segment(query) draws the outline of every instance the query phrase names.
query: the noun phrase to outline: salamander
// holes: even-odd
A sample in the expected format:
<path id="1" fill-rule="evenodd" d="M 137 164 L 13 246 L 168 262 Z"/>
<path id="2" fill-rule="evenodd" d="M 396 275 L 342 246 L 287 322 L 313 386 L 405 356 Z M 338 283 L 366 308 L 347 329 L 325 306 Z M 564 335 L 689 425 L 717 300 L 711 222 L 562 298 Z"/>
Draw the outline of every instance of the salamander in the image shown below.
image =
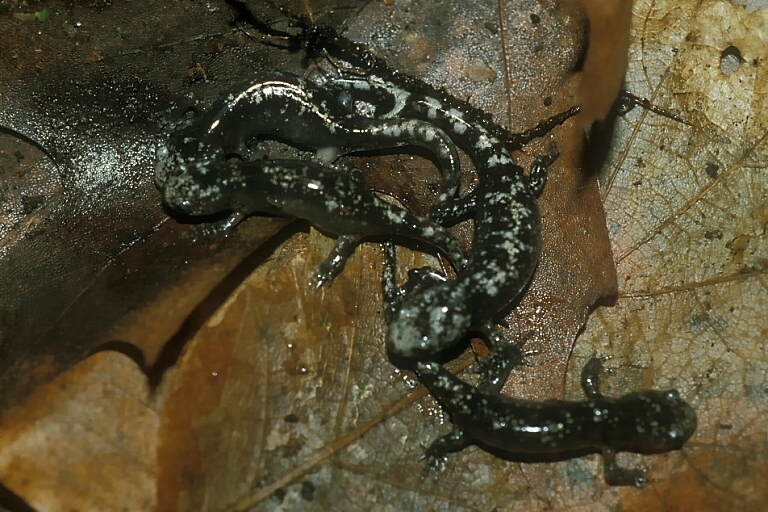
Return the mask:
<path id="1" fill-rule="evenodd" d="M 543 186 L 548 158 L 538 160 L 528 178 L 514 162 L 509 152 L 578 112 L 576 107 L 522 134 L 510 135 L 474 108 L 413 78 L 392 71 L 363 47 L 344 39 L 329 29 L 320 29 L 304 22 L 306 49 L 323 52 L 340 70 L 339 76 L 323 77 L 320 83 L 337 93 L 339 101 L 361 114 L 380 119 L 409 117 L 430 121 L 445 131 L 476 163 L 480 184 L 475 191 L 461 200 L 438 203 L 430 215 L 447 226 L 463 217 L 473 217 L 476 223 L 471 259 L 456 280 L 450 280 L 429 267 L 411 270 L 406 284 L 398 289 L 395 284 L 394 247 L 387 243 L 387 263 L 384 267 L 385 310 L 390 328 L 387 345 L 391 356 L 415 370 L 418 378 L 452 417 L 455 432 L 434 442 L 426 454 L 434 463 L 474 442 L 493 448 L 524 454 L 573 456 L 599 450 L 604 456 L 605 478 L 609 484 L 640 485 L 645 479 L 643 471 L 620 468 L 614 459 L 617 451 L 655 452 L 679 449 L 696 429 L 696 414 L 676 391 L 638 391 L 619 398 L 607 398 L 599 392 L 600 359 L 592 359 L 582 371 L 582 386 L 588 400 L 577 402 L 557 400 L 534 402 L 504 396 L 497 392 L 513 366 L 523 360 L 519 345 L 502 342 L 491 322 L 494 315 L 518 295 L 535 267 L 539 249 L 540 220 L 535 198 Z M 495 378 L 478 387 L 469 386 L 432 360 L 436 352 L 449 347 L 472 328 L 480 328 L 492 340 Z"/>
<path id="2" fill-rule="evenodd" d="M 339 235 L 337 245 L 325 262 L 319 267 L 313 283 L 319 286 L 335 277 L 361 238 L 374 235 L 399 236 L 420 240 L 431 244 L 446 254 L 458 269 L 464 256 L 456 239 L 442 227 L 429 220 L 383 201 L 364 185 L 362 173 L 359 169 L 325 165 L 313 161 L 284 159 L 240 162 L 211 161 L 204 166 L 190 164 L 183 173 L 168 174 L 163 186 L 163 196 L 166 204 L 176 212 L 193 216 L 208 215 L 228 211 L 233 213 L 223 222 L 226 228 L 236 225 L 246 215 L 255 212 L 306 219 L 321 230 Z"/>
<path id="3" fill-rule="evenodd" d="M 490 116 L 469 104 L 431 86 L 418 79 L 392 70 L 362 46 L 340 36 L 331 29 L 305 25 L 307 51 L 326 54 L 336 67 L 338 73 L 317 77 L 318 83 L 337 94 L 339 101 L 349 106 L 372 105 L 376 108 L 357 109 L 378 119 L 412 118 L 426 121 L 443 130 L 455 144 L 467 153 L 476 166 L 479 184 L 472 192 L 459 199 L 449 198 L 434 205 L 428 216 L 446 227 L 470 217 L 475 223 L 471 253 L 456 280 L 423 279 L 427 272 L 417 277 L 421 282 L 410 287 L 418 292 L 396 294 L 393 285 L 385 283 L 386 300 L 396 302 L 397 307 L 389 306 L 392 316 L 387 337 L 387 346 L 391 359 L 407 366 L 417 360 L 430 358 L 436 353 L 452 346 L 473 330 L 479 331 L 489 340 L 502 340 L 491 320 L 519 295 L 528 282 L 537 264 L 541 245 L 541 218 L 536 198 L 545 184 L 547 166 L 557 155 L 538 158 L 527 176 L 509 153 L 535 137 L 540 136 L 579 111 L 573 108 L 522 134 L 512 134 L 495 124 Z M 499 380 L 491 371 L 490 380 Z"/>
<path id="4" fill-rule="evenodd" d="M 156 181 L 166 201 L 176 211 L 190 214 L 215 213 L 211 208 L 216 202 L 203 194 L 215 189 L 220 203 L 228 203 L 227 194 L 237 196 L 243 208 L 234 208 L 233 216 L 218 226 L 224 230 L 233 228 L 245 214 L 255 211 L 273 211 L 254 204 L 267 198 L 272 202 L 279 201 L 276 187 L 265 191 L 252 189 L 255 199 L 249 202 L 243 198 L 239 184 L 224 178 L 213 187 L 209 184 L 194 187 L 194 180 L 206 180 L 205 175 L 231 174 L 231 168 L 220 165 L 230 156 L 243 154 L 248 143 L 258 138 L 276 139 L 302 148 L 316 149 L 320 160 L 333 161 L 340 152 L 416 146 L 424 147 L 434 155 L 444 178 L 437 200 L 442 203 L 457 194 L 461 171 L 456 147 L 442 130 L 425 121 L 410 119 L 377 120 L 361 116 L 348 109 L 328 92 L 310 81 L 292 74 L 276 72 L 250 80 L 238 86 L 221 98 L 203 115 L 180 124 L 167 146 L 160 147 L 157 152 Z M 329 279 L 344 263 L 360 236 L 383 234 L 412 236 L 430 243 L 446 253 L 454 265 L 459 265 L 463 257 L 456 241 L 439 226 L 400 211 L 372 197 L 356 176 L 350 184 L 340 183 L 350 175 L 337 174 L 335 190 L 331 174 L 322 166 L 289 164 L 247 165 L 241 163 L 243 171 L 261 173 L 267 168 L 273 171 L 282 169 L 290 175 L 300 169 L 323 187 L 317 191 L 296 187 L 282 191 L 290 196 L 285 200 L 297 202 L 304 193 L 304 200 L 312 203 L 303 208 L 281 208 L 282 215 L 306 218 L 316 225 L 341 235 L 331 257 L 336 263 L 328 268 L 328 276 L 318 279 L 318 284 Z M 346 216 L 343 221 L 333 218 L 341 204 Z M 365 230 L 357 233 L 351 231 L 352 226 Z M 361 216 L 353 222 L 351 212 Z M 353 204 L 355 196 L 359 198 L 360 205 Z M 266 176 L 258 175 L 254 181 Z"/>
<path id="5" fill-rule="evenodd" d="M 439 202 L 455 196 L 459 184 L 461 171 L 456 148 L 450 139 L 431 123 L 415 119 L 394 119 L 380 120 L 361 116 L 348 109 L 326 90 L 310 81 L 289 73 L 274 72 L 239 84 L 221 98 L 203 115 L 184 124 L 173 134 L 169 146 L 159 149 L 156 181 L 161 189 L 168 174 L 182 173 L 193 167 L 201 168 L 234 155 L 243 155 L 249 142 L 259 138 L 274 139 L 301 148 L 318 149 L 318 158 L 325 163 L 333 161 L 340 153 L 411 146 L 423 147 L 433 154 L 444 177 L 439 197 Z"/>
<path id="6" fill-rule="evenodd" d="M 588 453 L 601 452 L 604 460 L 604 477 L 607 484 L 641 486 L 645 481 L 644 470 L 619 467 L 616 461 L 616 452 L 657 453 L 680 449 L 695 431 L 697 423 L 695 411 L 682 399 L 676 390 L 639 390 L 617 398 L 606 397 L 600 393 L 600 375 L 604 367 L 600 359 L 592 358 L 582 370 L 581 383 L 587 399 L 583 401 L 550 400 L 541 402 L 520 399 L 481 390 L 466 383 L 435 362 L 417 362 L 415 370 L 417 377 L 450 416 L 454 427 L 451 433 L 436 440 L 427 450 L 427 457 L 433 467 L 439 467 L 446 459 L 446 454 L 459 451 L 472 444 L 509 453 L 533 456 L 557 456 L 561 459 L 570 458 Z M 510 360 L 521 361 L 519 350 L 508 356 Z"/>
<path id="7" fill-rule="evenodd" d="M 544 186 L 547 166 L 554 156 L 537 159 L 527 179 L 509 154 L 579 112 L 576 106 L 525 132 L 514 135 L 493 123 L 489 116 L 419 80 L 394 72 L 364 49 L 327 30 L 315 32 L 315 44 L 329 53 L 342 72 L 323 81 L 340 92 L 349 104 L 381 106 L 373 112 L 380 118 L 411 117 L 428 120 L 443 129 L 476 163 L 479 182 L 477 189 L 465 198 L 436 205 L 429 216 L 447 226 L 466 216 L 475 218 L 475 229 L 469 261 L 456 280 L 450 281 L 429 267 L 411 270 L 406 285 L 396 290 L 394 283 L 394 249 L 388 245 L 384 281 L 389 329 L 387 346 L 391 357 L 400 366 L 412 368 L 425 386 L 451 416 L 455 426 L 454 432 L 436 441 L 426 454 L 433 463 L 473 442 L 508 452 L 538 455 L 571 455 L 598 450 L 603 454 L 605 479 L 611 485 L 642 485 L 644 472 L 619 467 L 614 456 L 620 451 L 647 453 L 680 449 L 696 430 L 696 412 L 674 391 L 642 390 L 617 398 L 604 397 L 599 391 L 600 359 L 592 359 L 582 371 L 582 386 L 588 400 L 580 402 L 556 400 L 533 402 L 505 396 L 498 393 L 513 366 L 523 361 L 519 346 L 503 340 L 491 322 L 494 315 L 516 297 L 529 278 L 538 258 L 540 227 L 535 198 Z M 493 348 L 485 364 L 484 379 L 478 387 L 472 387 L 450 374 L 433 360 L 435 353 L 448 347 L 473 328 L 482 331 Z M 622 91 L 621 106 L 634 96 Z"/>

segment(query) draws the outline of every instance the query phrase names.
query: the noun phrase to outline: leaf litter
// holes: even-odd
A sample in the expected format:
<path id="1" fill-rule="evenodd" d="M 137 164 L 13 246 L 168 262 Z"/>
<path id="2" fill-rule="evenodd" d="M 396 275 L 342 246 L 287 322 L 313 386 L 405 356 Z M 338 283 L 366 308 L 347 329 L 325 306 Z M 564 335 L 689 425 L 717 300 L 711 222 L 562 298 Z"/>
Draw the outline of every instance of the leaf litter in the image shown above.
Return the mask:
<path id="1" fill-rule="evenodd" d="M 329 249 L 328 240 L 316 233 L 298 234 L 278 246 L 222 301 L 220 309 L 196 322 L 179 358 L 152 396 L 141 368 L 121 354 L 103 350 L 41 388 L 25 404 L 2 415 L 2 483 L 35 507 L 48 508 L 52 488 L 71 506 L 109 508 L 102 491 L 108 488 L 115 502 L 134 509 L 193 510 L 353 507 L 373 501 L 409 509 L 564 509 L 575 505 L 680 507 L 718 510 L 735 503 L 746 508 L 763 498 L 743 490 L 764 479 L 765 407 L 765 229 L 764 122 L 765 90 L 758 56 L 747 41 L 763 27 L 764 10 L 748 15 L 727 3 L 635 4 L 627 88 L 692 120 L 693 129 L 636 109 L 616 124 L 617 141 L 601 176 L 601 190 L 570 162 L 580 162 L 578 128 L 556 142 L 563 153 L 541 202 L 546 214 L 544 255 L 531 289 L 508 318 L 510 336 L 535 332 L 528 346 L 538 350 L 530 367 L 514 373 L 506 391 L 530 397 L 579 396 L 577 376 L 586 359 L 596 353 L 611 355 L 607 394 L 620 394 L 639 387 L 676 387 L 697 407 L 700 428 L 682 452 L 635 459 L 649 466 L 654 482 L 645 490 L 605 488 L 596 456 L 557 463 L 521 464 L 503 461 L 474 448 L 453 456 L 438 481 L 424 476 L 420 450 L 442 432 L 445 420 L 431 399 L 423 399 L 410 377 L 392 368 L 384 355 L 379 281 L 381 258 L 376 246 L 363 246 L 332 286 L 315 293 L 305 287 L 306 277 Z M 478 102 L 506 125 L 526 127 L 575 101 L 553 93 L 575 81 L 564 72 L 527 96 L 522 77 L 539 73 L 533 65 L 515 62 L 511 35 L 530 13 L 480 2 L 457 14 L 431 17 L 417 10 L 418 4 L 397 2 L 390 6 L 370 4 L 350 22 L 350 37 L 365 41 L 371 25 L 391 32 L 368 41 L 396 65 Z M 501 64 L 489 54 L 473 56 L 470 35 L 480 19 L 486 22 L 489 38 L 499 34 Z M 107 448 L 125 457 L 96 466 L 93 451 L 76 449 L 63 455 L 55 447 L 67 444 L 74 448 L 93 438 L 72 432 L 94 432 Z M 461 76 L 459 64 L 479 58 L 502 78 L 477 84 Z M 739 47 L 745 62 L 727 79 L 717 74 L 720 54 L 729 43 Z M 620 280 L 614 307 L 596 309 L 576 340 L 593 302 L 615 290 L 606 220 Z M 45 487 L 28 484 L 37 469 L 65 467 Z M 466 37 L 459 46 L 441 45 L 442 25 L 433 20 L 456 20 L 447 33 Z M 396 60 L 415 41 L 428 45 L 421 61 Z M 743 41 L 728 41 L 716 30 L 743 26 Z M 31 458 L 23 446 L 50 427 Z M 420 266 L 430 261 L 415 253 L 405 258 L 407 266 Z M 77 403 L 93 404 L 90 420 Z M 551 94 L 551 112 L 537 105 Z M 607 220 L 599 208 L 601 193 Z"/>

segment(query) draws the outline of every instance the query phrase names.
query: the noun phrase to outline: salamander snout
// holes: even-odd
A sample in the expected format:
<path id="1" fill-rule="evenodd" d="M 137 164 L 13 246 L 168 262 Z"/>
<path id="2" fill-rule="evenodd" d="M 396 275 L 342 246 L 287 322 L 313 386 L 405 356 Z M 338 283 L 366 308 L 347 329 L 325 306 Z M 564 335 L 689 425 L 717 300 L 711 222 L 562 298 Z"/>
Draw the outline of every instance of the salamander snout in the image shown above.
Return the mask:
<path id="1" fill-rule="evenodd" d="M 618 399 L 619 409 L 622 413 L 618 422 L 616 433 L 620 433 L 614 443 L 618 449 L 640 453 L 649 453 L 679 449 L 694 434 L 697 424 L 697 417 L 692 407 L 682 399 L 676 390 L 643 390 L 626 395 Z"/>
<path id="2" fill-rule="evenodd" d="M 168 173 L 173 167 L 173 159 L 171 155 L 171 152 L 168 147 L 163 145 L 157 148 L 155 154 L 156 158 L 155 169 L 155 182 L 157 187 L 162 189 L 168 177 Z"/>
<path id="3" fill-rule="evenodd" d="M 697 425 L 697 417 L 695 411 L 687 402 L 683 401 L 676 390 L 665 391 L 667 400 L 670 404 L 674 418 L 673 424 L 675 428 L 670 430 L 670 436 L 680 440 L 680 444 L 684 443 L 692 436 L 696 429 Z"/>

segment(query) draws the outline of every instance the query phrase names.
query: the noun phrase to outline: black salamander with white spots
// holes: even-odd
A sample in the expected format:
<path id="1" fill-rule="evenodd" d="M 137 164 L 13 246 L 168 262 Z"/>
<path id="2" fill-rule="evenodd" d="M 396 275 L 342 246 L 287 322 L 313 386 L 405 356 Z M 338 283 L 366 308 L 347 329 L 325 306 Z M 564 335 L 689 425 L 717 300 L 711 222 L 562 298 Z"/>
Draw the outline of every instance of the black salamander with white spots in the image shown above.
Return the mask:
<path id="1" fill-rule="evenodd" d="M 616 452 L 657 453 L 680 449 L 696 430 L 697 420 L 694 410 L 673 390 L 639 390 L 615 399 L 601 395 L 599 379 L 603 368 L 601 360 L 593 357 L 583 369 L 581 382 L 587 400 L 582 401 L 551 400 L 540 402 L 518 399 L 497 393 L 489 393 L 467 384 L 435 362 L 417 362 L 415 370 L 418 378 L 451 417 L 454 429 L 452 433 L 438 439 L 427 449 L 427 457 L 433 467 L 438 467 L 445 461 L 447 453 L 456 452 L 472 444 L 509 453 L 536 456 L 556 455 L 567 458 L 601 451 L 604 461 L 604 477 L 607 484 L 641 486 L 646 480 L 644 470 L 621 468 L 616 461 Z M 510 359 L 522 360 L 518 350 L 517 355 L 511 354 Z"/>
<path id="2" fill-rule="evenodd" d="M 397 236 L 420 240 L 432 244 L 446 254 L 456 266 L 460 265 L 463 255 L 456 239 L 442 227 L 427 219 L 392 205 L 378 198 L 364 183 L 360 169 L 331 166 L 304 160 L 281 159 L 243 162 L 212 162 L 204 166 L 188 165 L 186 172 L 169 175 L 164 183 L 163 193 L 166 204 L 175 211 L 186 215 L 199 216 L 231 211 L 232 215 L 225 222 L 232 226 L 248 214 L 255 212 L 306 219 L 321 230 L 339 235 L 335 249 L 318 269 L 313 283 L 319 286 L 336 276 L 361 238 L 374 235 Z"/>
<path id="3" fill-rule="evenodd" d="M 503 341 L 492 323 L 492 318 L 518 295 L 535 268 L 540 246 L 540 219 L 535 199 L 545 184 L 547 166 L 554 157 L 538 158 L 527 178 L 509 153 L 535 137 L 541 136 L 579 111 L 577 106 L 522 134 L 510 134 L 493 123 L 487 115 L 461 101 L 414 78 L 394 72 L 363 48 L 326 29 L 314 29 L 314 45 L 328 54 L 339 67 L 341 77 L 323 77 L 321 84 L 338 91 L 340 100 L 364 114 L 383 118 L 410 117 L 428 120 L 444 130 L 476 163 L 480 185 L 465 198 L 436 204 L 430 216 L 447 226 L 467 216 L 476 219 L 470 258 L 456 280 L 450 280 L 428 267 L 411 270 L 406 285 L 396 289 L 394 247 L 388 243 L 384 279 L 387 318 L 389 323 L 388 350 L 398 364 L 411 369 L 454 420 L 454 432 L 436 441 L 426 453 L 432 464 L 438 466 L 447 453 L 458 451 L 473 443 L 514 454 L 551 455 L 567 458 L 597 451 L 603 454 L 605 479 L 611 485 L 642 485 L 645 472 L 618 467 L 615 456 L 618 451 L 654 453 L 680 449 L 696 430 L 696 412 L 674 391 L 638 391 L 619 398 L 604 397 L 599 391 L 600 359 L 592 359 L 582 371 L 582 386 L 588 399 L 581 402 L 554 400 L 539 402 L 516 399 L 498 393 L 512 368 L 523 361 L 520 346 Z M 492 346 L 485 383 L 478 387 L 469 386 L 430 358 L 459 340 L 472 328 L 483 331 Z"/>
<path id="4" fill-rule="evenodd" d="M 427 454 L 434 462 L 472 442 L 516 453 L 568 455 L 585 451 L 602 451 L 608 483 L 640 485 L 643 473 L 618 467 L 614 459 L 616 451 L 663 451 L 680 448 L 696 428 L 695 412 L 673 391 L 639 391 L 614 400 L 599 394 L 600 361 L 590 362 L 581 376 L 586 402 L 529 402 L 499 395 L 498 389 L 512 367 L 523 359 L 518 346 L 500 342 L 491 318 L 519 294 L 535 267 L 539 249 L 540 218 L 534 197 L 544 184 L 547 159 L 538 160 L 528 178 L 514 162 L 509 151 L 575 113 L 574 109 L 524 134 L 508 135 L 483 114 L 466 104 L 419 81 L 391 71 L 359 47 L 344 48 L 348 41 L 327 32 L 308 44 L 328 52 L 337 61 L 367 71 L 364 79 L 351 71 L 323 83 L 336 99 L 318 102 L 319 96 L 297 97 L 257 87 L 227 97 L 199 123 L 181 130 L 170 148 L 160 149 L 157 177 L 167 203 L 179 211 L 194 215 L 232 209 L 231 226 L 252 210 L 305 217 L 337 233 L 341 227 L 336 204 L 348 204 L 352 211 L 350 229 L 355 237 L 361 233 L 360 218 L 374 218 L 372 225 L 390 234 L 389 214 L 364 187 L 354 171 L 334 169 L 314 162 L 272 161 L 225 164 L 223 158 L 253 137 L 266 135 L 319 150 L 329 162 L 338 148 L 349 150 L 427 143 L 439 139 L 433 149 L 445 174 L 443 190 L 431 216 L 447 226 L 469 216 L 476 221 L 472 257 L 453 282 L 428 268 L 414 270 L 401 290 L 394 286 L 394 251 L 390 243 L 385 271 L 385 289 L 390 300 L 386 306 L 391 326 L 388 344 L 390 352 L 403 358 L 453 419 L 456 431 L 434 443 Z M 484 330 L 501 361 L 494 369 L 496 378 L 480 388 L 469 386 L 429 359 L 434 353 L 452 345 L 473 328 Z M 452 141 L 463 148 L 477 164 L 480 186 L 462 200 L 452 200 L 458 181 L 457 166 L 447 163 Z M 309 92 L 313 87 L 292 76 L 285 81 L 293 92 Z M 434 245 L 452 245 L 447 239 L 434 243 L 435 226 L 416 227 Z M 260 121 L 258 104 L 266 101 L 268 115 Z M 337 106 L 346 107 L 348 114 L 337 116 Z M 391 144 L 377 147 L 380 135 Z"/>
<path id="5" fill-rule="evenodd" d="M 434 155 L 444 178 L 438 201 L 444 201 L 456 195 L 461 171 L 456 149 L 452 141 L 438 128 L 431 123 L 415 119 L 373 119 L 359 115 L 346 108 L 337 98 L 323 88 L 301 77 L 288 73 L 274 72 L 237 85 L 216 102 L 202 115 L 180 126 L 173 136 L 168 147 L 159 149 L 156 179 L 161 188 L 166 174 L 183 172 L 191 166 L 204 167 L 210 163 L 222 161 L 232 155 L 243 155 L 247 150 L 247 145 L 257 139 L 273 139 L 301 148 L 316 150 L 318 159 L 325 163 L 332 162 L 338 155 L 356 151 L 375 150 L 416 146 L 424 148 Z"/>
<path id="6" fill-rule="evenodd" d="M 174 211 L 191 215 L 213 214 L 219 206 L 232 210 L 232 216 L 218 227 L 231 230 L 246 214 L 256 211 L 303 218 L 340 236 L 337 246 L 326 263 L 327 275 L 317 277 L 317 285 L 331 279 L 340 269 L 360 237 L 374 234 L 401 235 L 425 241 L 443 251 L 458 269 L 463 258 L 458 242 L 439 225 L 392 207 L 374 197 L 364 186 L 361 177 L 317 164 L 282 162 L 224 164 L 228 157 L 245 153 L 248 143 L 260 138 L 278 140 L 299 147 L 317 150 L 320 161 L 331 162 L 339 154 L 353 151 L 420 146 L 434 154 L 444 178 L 438 201 L 446 201 L 456 195 L 461 173 L 456 147 L 440 129 L 425 121 L 409 119 L 372 119 L 355 114 L 324 89 L 300 77 L 286 73 L 274 73 L 248 81 L 224 96 L 199 117 L 181 123 L 172 135 L 170 143 L 157 151 L 156 183 L 163 193 L 164 200 Z M 248 173 L 258 173 L 250 179 L 244 176 Z"/>
<path id="7" fill-rule="evenodd" d="M 465 337 L 470 330 L 480 331 L 493 346 L 502 340 L 492 319 L 519 295 L 528 282 L 537 264 L 541 245 L 541 218 L 536 198 L 544 186 L 547 168 L 554 155 L 537 159 L 529 175 L 513 160 L 510 151 L 547 132 L 578 111 L 572 109 L 523 134 L 512 134 L 495 124 L 489 115 L 468 104 L 415 78 L 393 71 L 363 47 L 344 38 L 327 28 L 307 27 L 308 48 L 329 56 L 338 69 L 337 75 L 329 74 L 317 79 L 323 86 L 337 93 L 338 100 L 361 113 L 380 119 L 412 118 L 426 121 L 443 130 L 455 144 L 466 152 L 476 165 L 479 185 L 462 199 L 449 199 L 435 204 L 428 216 L 446 227 L 471 217 L 475 222 L 471 253 L 456 280 L 439 279 L 427 269 L 420 273 L 412 273 L 411 277 L 420 281 L 409 286 L 411 293 L 397 293 L 392 283 L 385 282 L 385 292 L 391 313 L 387 343 L 389 353 L 397 363 L 407 366 L 417 360 L 430 359 L 435 353 L 451 347 Z M 492 369 L 499 361 L 493 358 L 487 363 L 490 381 L 499 380 L 493 373 L 504 369 Z"/>

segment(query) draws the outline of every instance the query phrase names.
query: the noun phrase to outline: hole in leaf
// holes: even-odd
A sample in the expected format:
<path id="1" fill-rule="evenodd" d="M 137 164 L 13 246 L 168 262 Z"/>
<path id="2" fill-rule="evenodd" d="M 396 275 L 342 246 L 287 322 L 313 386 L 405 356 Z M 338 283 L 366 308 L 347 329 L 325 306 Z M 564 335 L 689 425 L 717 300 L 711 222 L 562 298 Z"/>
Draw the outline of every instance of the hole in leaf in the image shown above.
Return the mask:
<path id="1" fill-rule="evenodd" d="M 736 47 L 731 45 L 724 49 L 721 54 L 720 69 L 728 77 L 737 71 L 743 59 L 740 50 Z"/>

